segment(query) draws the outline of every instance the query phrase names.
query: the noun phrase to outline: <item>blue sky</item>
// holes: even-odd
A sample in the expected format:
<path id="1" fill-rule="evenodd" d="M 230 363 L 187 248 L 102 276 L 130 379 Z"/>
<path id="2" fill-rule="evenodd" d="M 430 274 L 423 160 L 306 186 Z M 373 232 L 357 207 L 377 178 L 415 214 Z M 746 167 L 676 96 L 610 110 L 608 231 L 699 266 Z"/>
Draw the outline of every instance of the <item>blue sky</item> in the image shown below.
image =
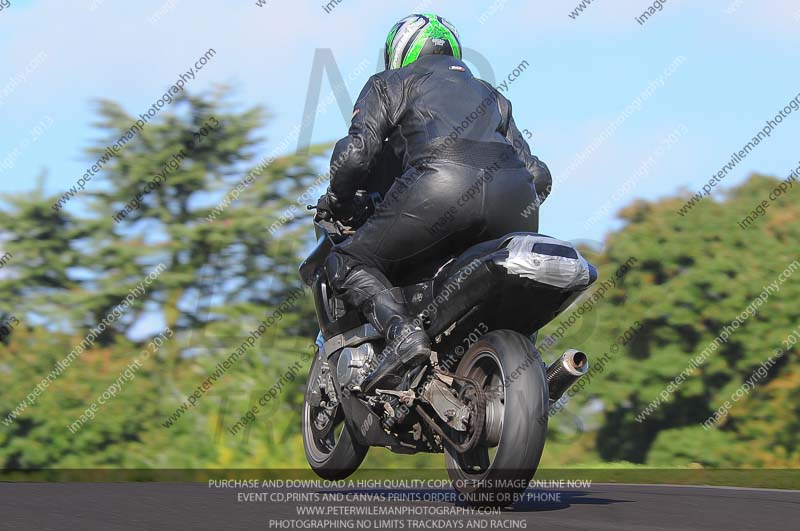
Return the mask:
<path id="1" fill-rule="evenodd" d="M 302 117 L 315 49 L 331 48 L 341 72 L 354 78 L 348 89 L 351 101 L 376 68 L 382 43 L 392 23 L 413 11 L 435 11 L 458 26 L 463 45 L 488 60 L 492 70 L 475 72 L 497 83 L 524 60 L 530 65 L 508 89 L 518 125 L 533 132 L 532 150 L 550 166 L 556 184 L 543 212 L 542 231 L 567 239 L 600 239 L 617 225 L 614 212 L 635 198 L 658 198 L 683 188 L 697 190 L 772 117 L 800 92 L 799 54 L 800 6 L 789 1 L 722 0 L 671 0 L 643 26 L 633 20 L 653 2 L 597 0 L 574 20 L 568 16 L 579 0 L 556 2 L 511 0 L 479 1 L 391 1 L 343 0 L 328 14 L 319 2 L 268 0 L 263 8 L 253 0 L 214 2 L 207 0 L 74 0 L 63 2 L 11 0 L 11 7 L 0 10 L 0 117 L 0 192 L 31 190 L 40 171 L 48 170 L 47 191 L 63 192 L 81 176 L 90 162 L 82 153 L 96 135 L 92 99 L 101 97 L 119 101 L 130 114 L 142 112 L 209 47 L 218 54 L 188 87 L 197 92 L 220 82 L 234 85 L 239 102 L 264 105 L 275 116 L 265 130 L 264 156 L 287 137 Z M 794 113 L 725 180 L 724 187 L 738 183 L 753 170 L 784 177 L 797 165 L 800 112 Z M 343 135 L 348 125 L 335 103 L 318 115 L 311 141 L 328 142 Z M 599 135 L 678 57 L 682 62 L 643 103 L 598 144 Z M 682 133 L 647 173 L 632 178 L 645 160 L 677 129 Z M 602 204 L 608 211 L 587 222 Z M 332 91 L 326 80 L 321 90 L 324 97 Z M 567 171 L 578 156 L 583 161 Z M 620 186 L 633 182 L 623 194 Z"/>

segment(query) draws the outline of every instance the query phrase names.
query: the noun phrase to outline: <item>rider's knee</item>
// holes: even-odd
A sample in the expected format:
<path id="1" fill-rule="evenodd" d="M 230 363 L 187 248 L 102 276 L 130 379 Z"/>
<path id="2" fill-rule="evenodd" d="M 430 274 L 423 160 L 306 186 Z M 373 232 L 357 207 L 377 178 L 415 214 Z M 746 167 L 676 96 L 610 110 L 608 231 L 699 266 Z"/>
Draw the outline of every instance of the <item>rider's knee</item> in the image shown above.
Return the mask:
<path id="1" fill-rule="evenodd" d="M 351 260 L 346 256 L 333 250 L 328 256 L 325 261 L 324 268 L 330 285 L 336 290 L 341 290 L 345 279 L 354 266 Z"/>

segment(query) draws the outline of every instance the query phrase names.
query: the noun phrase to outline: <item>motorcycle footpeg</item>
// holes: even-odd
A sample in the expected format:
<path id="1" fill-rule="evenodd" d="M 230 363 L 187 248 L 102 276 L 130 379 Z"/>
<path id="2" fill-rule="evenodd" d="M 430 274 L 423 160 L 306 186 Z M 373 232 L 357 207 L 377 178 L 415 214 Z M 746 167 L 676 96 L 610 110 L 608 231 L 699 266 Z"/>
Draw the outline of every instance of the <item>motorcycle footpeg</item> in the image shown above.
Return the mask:
<path id="1" fill-rule="evenodd" d="M 417 398 L 415 393 L 411 390 L 407 390 L 401 391 L 385 389 L 376 389 L 376 395 L 389 395 L 397 397 L 400 401 L 410 406 Z"/>

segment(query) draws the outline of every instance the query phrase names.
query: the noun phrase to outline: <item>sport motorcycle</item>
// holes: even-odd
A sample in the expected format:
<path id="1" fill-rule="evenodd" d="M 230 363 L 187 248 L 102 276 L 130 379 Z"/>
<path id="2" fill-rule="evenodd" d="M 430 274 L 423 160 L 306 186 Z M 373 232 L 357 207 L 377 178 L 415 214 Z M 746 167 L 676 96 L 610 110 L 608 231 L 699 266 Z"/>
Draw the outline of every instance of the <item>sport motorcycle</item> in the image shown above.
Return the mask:
<path id="1" fill-rule="evenodd" d="M 442 256 L 429 263 L 420 263 L 404 274 L 401 285 L 416 322 L 430 337 L 432 353 L 428 362 L 409 370 L 398 387 L 386 388 L 366 378 L 384 356 L 385 338 L 354 308 L 350 308 L 332 290 L 323 265 L 331 249 L 368 221 L 380 199 L 378 195 L 359 191 L 355 199 L 356 213 L 348 223 L 315 217 L 316 246 L 299 268 L 301 278 L 312 289 L 320 333 L 307 381 L 302 416 L 302 431 L 307 462 L 317 475 L 328 480 L 342 480 L 358 469 L 370 446 L 380 446 L 397 453 L 444 453 L 447 471 L 455 489 L 471 504 L 489 506 L 510 505 L 521 495 L 536 472 L 545 444 L 550 408 L 590 368 L 587 354 L 573 348 L 547 366 L 535 347 L 536 333 L 574 302 L 598 277 L 597 271 L 572 244 L 538 233 L 518 232 L 474 245 L 457 256 Z"/>

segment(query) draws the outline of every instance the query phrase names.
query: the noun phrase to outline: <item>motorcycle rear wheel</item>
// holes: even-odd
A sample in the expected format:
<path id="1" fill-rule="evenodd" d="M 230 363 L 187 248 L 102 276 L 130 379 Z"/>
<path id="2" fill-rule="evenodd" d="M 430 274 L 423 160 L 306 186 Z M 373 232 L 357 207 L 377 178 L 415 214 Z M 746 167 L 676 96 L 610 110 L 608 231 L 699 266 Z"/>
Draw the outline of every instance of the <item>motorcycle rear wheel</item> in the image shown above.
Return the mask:
<path id="1" fill-rule="evenodd" d="M 475 380 L 483 389 L 486 399 L 486 417 L 483 436 L 476 447 L 464 453 L 458 453 L 451 447 L 445 447 L 445 456 L 448 473 L 455 489 L 472 505 L 498 507 L 513 505 L 524 491 L 536 472 L 544 448 L 547 430 L 549 398 L 545 367 L 532 342 L 522 334 L 508 330 L 499 330 L 488 333 L 471 346 L 459 364 L 455 374 Z"/>

